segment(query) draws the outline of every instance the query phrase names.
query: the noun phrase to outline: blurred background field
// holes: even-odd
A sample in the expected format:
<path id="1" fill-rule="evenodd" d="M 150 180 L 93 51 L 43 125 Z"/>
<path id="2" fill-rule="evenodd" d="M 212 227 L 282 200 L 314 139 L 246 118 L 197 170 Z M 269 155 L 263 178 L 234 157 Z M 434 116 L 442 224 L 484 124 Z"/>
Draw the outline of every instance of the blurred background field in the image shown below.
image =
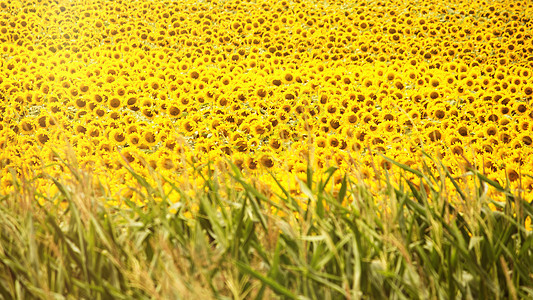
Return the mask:
<path id="1" fill-rule="evenodd" d="M 391 169 L 391 165 L 375 153 L 379 152 L 419 170 L 421 149 L 441 159 L 455 177 L 460 178 L 470 164 L 503 186 L 509 178 L 512 188 L 531 200 L 533 179 L 521 173 L 531 173 L 533 114 L 530 103 L 533 92 L 532 71 L 533 57 L 531 3 L 516 1 L 443 2 L 367 1 L 353 2 L 275 1 L 4 1 L 0 3 L 1 83 L 0 161 L 2 191 L 11 190 L 9 168 L 38 170 L 46 166 L 49 173 L 59 175 L 65 170 L 51 165 L 55 159 L 53 152 L 72 145 L 81 167 L 97 175 L 113 195 L 129 196 L 128 185 L 135 181 L 122 166 L 123 156 L 138 173 L 146 176 L 150 167 L 179 182 L 182 172 L 192 172 L 186 161 L 195 161 L 198 166 L 210 161 L 225 169 L 227 158 L 248 174 L 281 173 L 291 181 L 294 175 L 303 177 L 309 160 L 318 171 L 335 165 L 345 171 L 356 165 L 370 185 L 372 164 Z M 43 191 L 53 187 L 52 182 L 42 182 Z"/>

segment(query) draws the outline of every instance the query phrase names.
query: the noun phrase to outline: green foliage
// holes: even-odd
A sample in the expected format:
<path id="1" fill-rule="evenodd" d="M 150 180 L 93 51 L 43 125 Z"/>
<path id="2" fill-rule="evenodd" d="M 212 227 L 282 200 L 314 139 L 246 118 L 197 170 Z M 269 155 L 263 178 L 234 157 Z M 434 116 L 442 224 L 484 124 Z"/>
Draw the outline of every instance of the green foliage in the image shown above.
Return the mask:
<path id="1" fill-rule="evenodd" d="M 147 201 L 141 206 L 128 199 L 120 199 L 121 206 L 106 207 L 106 196 L 92 187 L 90 175 L 71 167 L 76 182 L 66 183 L 51 177 L 60 192 L 51 199 L 37 192 L 32 180 L 14 181 L 15 191 L 0 199 L 0 299 L 126 299 L 137 298 L 187 299 L 193 296 L 218 299 L 272 299 L 342 299 L 346 298 L 443 299 L 533 298 L 533 238 L 524 223 L 533 216 L 533 207 L 475 170 L 470 170 L 479 188 L 472 190 L 463 189 L 443 167 L 441 174 L 427 174 L 392 161 L 404 174 L 416 174 L 417 183 L 403 177 L 396 183 L 385 174 L 382 191 L 376 193 L 344 173 L 338 191 L 333 192 L 327 187 L 337 170 L 333 167 L 320 175 L 308 169 L 306 182 L 300 182 L 301 196 L 293 195 L 277 180 L 282 194 L 269 197 L 256 186 L 253 178 L 245 178 L 234 165 L 228 177 L 210 171 L 207 177 L 201 168 L 192 176 L 204 176 L 204 187 L 196 187 L 194 196 L 174 184 L 171 192 L 181 195 L 181 202 L 173 203 L 160 184 L 153 185 L 130 170 L 142 188 L 133 189 Z M 442 191 L 445 180 L 451 180 L 461 201 L 476 201 L 478 210 L 461 211 L 452 204 Z M 482 191 L 490 185 L 506 196 L 507 202 L 499 203 L 487 198 Z M 489 204 L 495 204 L 499 209 L 491 210 Z M 166 179 L 155 176 L 160 183 Z"/>

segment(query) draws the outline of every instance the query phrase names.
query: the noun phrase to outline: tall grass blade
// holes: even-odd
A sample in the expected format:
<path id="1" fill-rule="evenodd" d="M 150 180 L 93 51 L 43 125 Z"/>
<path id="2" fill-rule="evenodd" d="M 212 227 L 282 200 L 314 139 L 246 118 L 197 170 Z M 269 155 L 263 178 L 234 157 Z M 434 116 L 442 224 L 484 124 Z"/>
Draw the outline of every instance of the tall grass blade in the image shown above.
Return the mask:
<path id="1" fill-rule="evenodd" d="M 290 291 L 272 279 L 261 274 L 243 263 L 237 260 L 235 263 L 239 269 L 243 272 L 252 276 L 259 280 L 264 284 L 269 286 L 271 288 L 276 292 L 284 296 L 288 299 L 298 299 L 298 297 Z"/>

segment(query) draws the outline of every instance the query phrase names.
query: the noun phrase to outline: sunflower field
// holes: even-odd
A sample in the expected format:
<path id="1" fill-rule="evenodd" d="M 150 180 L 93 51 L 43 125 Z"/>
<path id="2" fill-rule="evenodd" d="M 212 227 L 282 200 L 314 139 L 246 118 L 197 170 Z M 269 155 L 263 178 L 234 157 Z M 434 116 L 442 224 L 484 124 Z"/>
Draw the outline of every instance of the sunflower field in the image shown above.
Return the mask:
<path id="1" fill-rule="evenodd" d="M 104 210 L 141 212 L 165 202 L 167 211 L 199 226 L 197 234 L 211 232 L 205 243 L 212 243 L 223 234 L 210 222 L 227 208 L 219 203 L 209 209 L 194 196 L 241 201 L 234 192 L 261 198 L 261 204 L 253 202 L 250 214 L 233 207 L 242 220 L 236 230 L 247 230 L 243 220 L 266 225 L 264 214 L 273 218 L 307 218 L 305 211 L 312 207 L 322 219 L 329 213 L 348 214 L 354 198 L 375 199 L 371 211 L 394 214 L 385 200 L 394 189 L 431 205 L 446 200 L 454 216 L 481 210 L 480 199 L 491 199 L 484 214 L 501 213 L 518 220 L 523 235 L 531 237 L 525 208 L 533 199 L 533 5 L 530 1 L 480 0 L 471 2 L 445 1 L 186 0 L 182 1 L 0 0 L 0 194 L 7 203 L 28 193 L 40 208 L 55 206 L 58 214 L 75 204 L 72 194 L 91 195 Z M 283 288 L 288 273 L 268 271 L 238 262 L 233 285 L 220 289 L 210 281 L 217 277 L 211 273 L 202 286 L 215 299 L 223 295 L 265 297 L 359 297 L 375 289 L 375 298 L 397 293 L 412 298 L 419 286 L 407 290 L 385 276 L 377 281 L 389 287 L 385 293 L 371 283 L 356 288 L 363 293 L 350 294 L 346 278 L 307 274 L 332 292 L 315 291 L 301 282 Z M 513 267 L 495 257 L 496 271 L 482 275 L 484 282 L 498 277 L 508 293 L 484 293 L 482 286 L 442 290 L 437 287 L 427 289 L 427 297 L 525 297 L 533 292 L 519 287 L 533 279 L 525 270 L 514 278 L 505 271 Z M 99 289 L 74 292 L 81 285 L 61 283 L 55 293 L 92 298 Z M 401 283 L 434 282 L 413 270 Z M 4 298 L 11 289 L 24 299 L 24 289 L 14 283 L 0 286 Z M 340 201 L 339 205 L 314 199 L 323 192 Z M 135 297 L 162 292 L 157 288 L 133 291 Z M 332 259 L 341 260 L 345 254 L 329 248 Z M 111 288 L 102 295 L 103 299 L 119 297 Z M 478 227 L 463 237 L 484 236 Z M 261 288 L 247 281 L 251 277 L 263 284 Z M 406 248 L 397 250 L 410 263 Z M 346 272 L 330 267 L 319 272 Z M 446 282 L 469 282 L 467 277 Z M 226 218 L 221 228 L 232 228 Z M 482 242 L 470 242 L 469 251 Z M 274 243 L 267 251 L 280 251 Z M 239 247 L 235 246 L 233 256 L 239 256 Z M 0 245 L 0 257 L 8 252 Z M 11 265 L 3 261 L 0 270 Z M 283 226 L 276 231 L 291 232 Z M 114 286 L 122 291 L 124 282 Z M 308 237 L 311 245 L 319 240 Z M 53 297 L 36 293 L 34 297 Z"/>

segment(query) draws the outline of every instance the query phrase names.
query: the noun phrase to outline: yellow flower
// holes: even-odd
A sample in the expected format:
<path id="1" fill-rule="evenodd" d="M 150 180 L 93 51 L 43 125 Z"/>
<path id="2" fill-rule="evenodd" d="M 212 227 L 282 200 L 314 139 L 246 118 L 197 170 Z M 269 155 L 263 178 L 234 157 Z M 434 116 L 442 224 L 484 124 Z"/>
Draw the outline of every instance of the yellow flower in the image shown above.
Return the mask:
<path id="1" fill-rule="evenodd" d="M 159 168 L 165 170 L 171 170 L 175 168 L 176 166 L 172 158 L 162 155 L 157 163 Z"/>
<path id="2" fill-rule="evenodd" d="M 122 101 L 117 97 L 112 97 L 108 99 L 108 105 L 111 109 L 115 110 L 119 109 L 122 105 Z"/>
<path id="3" fill-rule="evenodd" d="M 272 158 L 269 154 L 263 154 L 260 158 L 259 160 L 262 166 L 271 169 L 269 168 L 273 168 L 275 165 L 275 164 Z"/>
<path id="4" fill-rule="evenodd" d="M 149 146 L 153 146 L 157 144 L 158 143 L 158 139 L 156 134 L 151 130 L 147 128 L 145 128 L 141 133 L 141 135 L 143 139 L 142 141 L 147 145 Z"/>
<path id="5" fill-rule="evenodd" d="M 38 131 L 36 135 L 37 142 L 41 145 L 43 145 L 47 143 L 50 139 L 50 137 L 48 133 L 46 131 L 42 130 L 40 131 Z"/>
<path id="6" fill-rule="evenodd" d="M 21 121 L 19 126 L 21 130 L 22 133 L 29 134 L 34 132 L 35 128 L 34 122 L 33 119 L 30 119 L 26 118 Z"/>
<path id="7" fill-rule="evenodd" d="M 531 146 L 533 143 L 533 139 L 530 132 L 525 132 L 519 135 L 519 140 L 524 143 L 523 144 L 527 146 Z"/>
<path id="8" fill-rule="evenodd" d="M 510 164 L 505 167 L 506 177 L 510 180 L 508 181 L 514 182 L 518 180 L 519 180 L 520 176 L 520 167 L 514 164 Z"/>
<path id="9" fill-rule="evenodd" d="M 325 137 L 320 136 L 316 138 L 316 146 L 320 148 L 325 148 L 327 146 L 328 142 Z"/>
<path id="10" fill-rule="evenodd" d="M 141 139 L 142 139 L 139 133 L 135 132 L 131 133 L 128 133 L 127 137 L 127 141 L 129 145 L 136 146 L 137 146 L 141 143 Z"/>
<path id="11" fill-rule="evenodd" d="M 123 131 L 120 129 L 114 129 L 110 132 L 109 136 L 111 140 L 112 141 L 116 144 L 118 145 L 122 145 L 126 144 L 127 140 L 125 135 Z"/>

